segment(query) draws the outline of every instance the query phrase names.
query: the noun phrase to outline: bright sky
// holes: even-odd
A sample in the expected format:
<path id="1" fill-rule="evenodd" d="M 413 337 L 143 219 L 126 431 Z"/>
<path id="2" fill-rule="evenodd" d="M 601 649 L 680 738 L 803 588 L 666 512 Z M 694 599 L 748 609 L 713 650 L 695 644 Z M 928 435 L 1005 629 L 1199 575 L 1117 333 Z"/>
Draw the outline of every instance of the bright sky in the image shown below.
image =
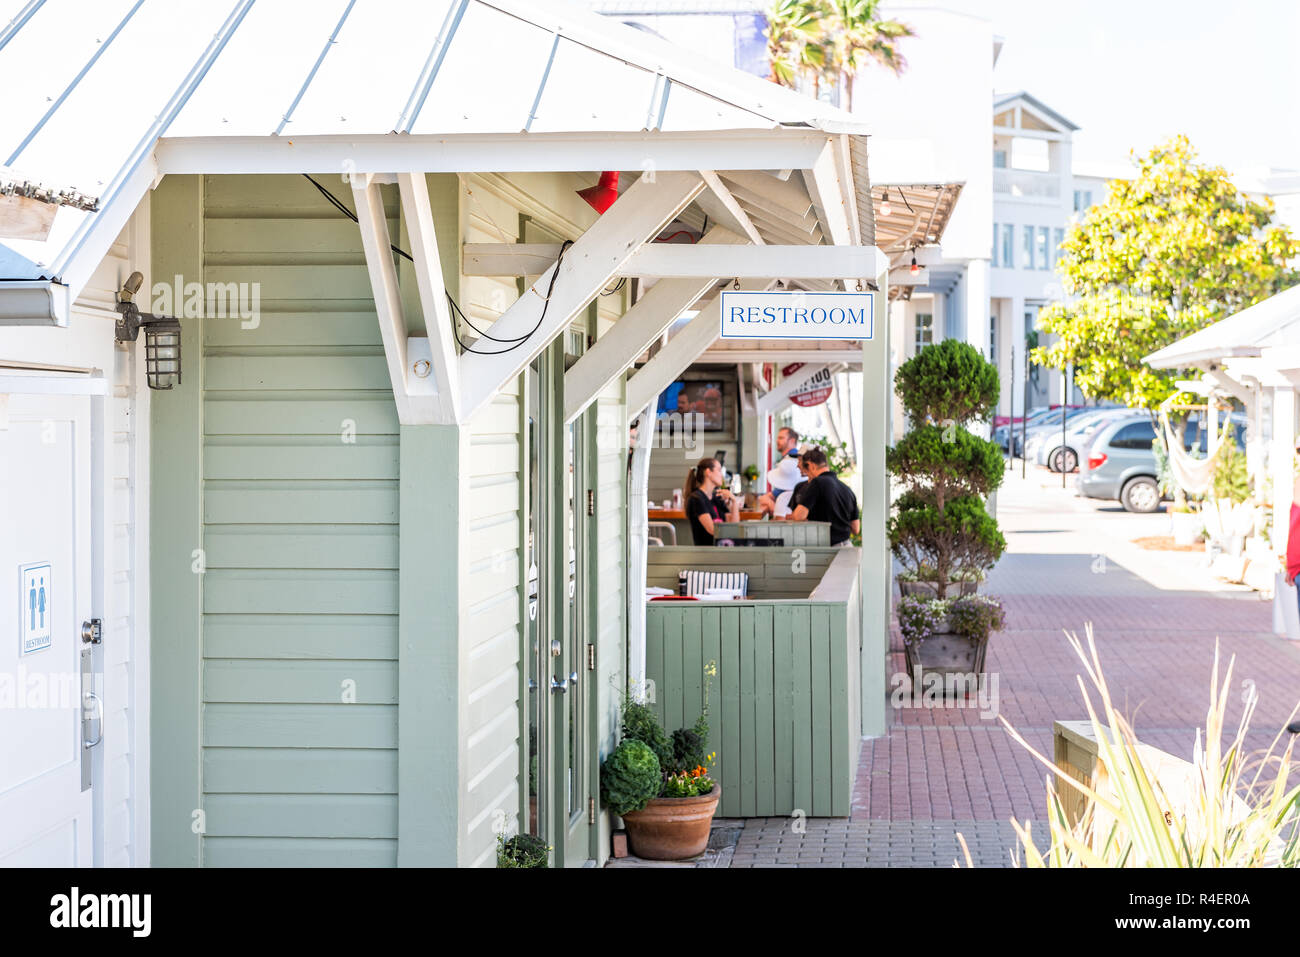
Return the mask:
<path id="1" fill-rule="evenodd" d="M 1005 42 L 993 76 L 997 92 L 1027 91 L 1081 127 L 1074 139 L 1075 163 L 1123 163 L 1133 147 L 1143 151 L 1173 133 L 1185 132 L 1207 160 L 1238 170 L 1261 167 L 1300 169 L 1300 5 L 1291 0 L 1242 0 L 1236 3 L 1178 0 L 951 0 L 935 4 L 988 18 Z"/>

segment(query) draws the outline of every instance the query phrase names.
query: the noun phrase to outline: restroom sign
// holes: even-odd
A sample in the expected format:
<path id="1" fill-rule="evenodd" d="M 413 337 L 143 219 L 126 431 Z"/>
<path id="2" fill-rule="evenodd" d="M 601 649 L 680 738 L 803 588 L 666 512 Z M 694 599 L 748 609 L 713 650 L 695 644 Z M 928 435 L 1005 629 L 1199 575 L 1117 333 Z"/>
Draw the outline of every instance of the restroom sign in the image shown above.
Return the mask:
<path id="1" fill-rule="evenodd" d="M 772 339 L 862 340 L 873 339 L 873 292 L 810 292 L 795 290 L 766 292 L 724 291 L 721 295 L 721 338 Z"/>
<path id="2" fill-rule="evenodd" d="M 52 641 L 53 596 L 52 585 L 52 568 L 50 562 L 39 562 L 20 566 L 18 605 L 20 621 L 20 656 L 49 648 Z"/>

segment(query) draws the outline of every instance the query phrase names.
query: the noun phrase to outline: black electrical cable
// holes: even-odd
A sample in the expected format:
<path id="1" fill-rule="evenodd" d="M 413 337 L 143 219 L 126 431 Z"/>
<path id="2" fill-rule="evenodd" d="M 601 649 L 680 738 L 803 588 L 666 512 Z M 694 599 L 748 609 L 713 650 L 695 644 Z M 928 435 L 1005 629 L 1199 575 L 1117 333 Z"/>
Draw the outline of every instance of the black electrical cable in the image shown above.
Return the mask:
<path id="1" fill-rule="evenodd" d="M 310 181 L 315 187 L 335 208 L 352 221 L 359 224 L 358 217 L 339 200 L 327 189 L 310 175 L 305 173 L 301 174 Z M 390 248 L 396 253 L 413 263 L 414 259 L 411 255 L 394 244 L 390 244 Z"/>
<path id="2" fill-rule="evenodd" d="M 565 252 L 572 244 L 572 240 L 566 240 L 562 243 L 559 256 L 553 269 L 547 291 L 543 301 L 543 308 L 535 325 L 524 336 L 502 339 L 493 337 L 481 332 L 480 336 L 496 342 L 513 342 L 514 344 L 502 350 L 487 351 L 471 348 L 462 341 L 453 323 L 453 334 L 463 351 L 481 355 L 502 355 L 518 349 L 537 332 L 545 318 Z M 454 302 L 448 292 L 448 299 L 455 307 L 456 312 L 473 328 L 478 331 Z"/>
<path id="3" fill-rule="evenodd" d="M 567 239 L 562 245 L 547 291 L 542 311 L 537 322 L 531 330 L 523 336 L 502 338 L 493 336 L 477 328 L 452 297 L 449 291 L 446 292 L 447 299 L 454 313 L 458 316 L 481 338 L 502 344 L 513 343 L 509 348 L 493 351 L 476 350 L 465 344 L 459 335 L 454 320 L 452 324 L 453 335 L 463 352 L 471 352 L 482 355 L 501 355 L 517 349 L 535 333 L 545 318 L 560 266 L 565 252 L 573 242 Z M 359 224 L 359 218 L 325 187 L 308 174 L 304 175 L 332 206 L 353 222 Z M 390 249 L 414 264 L 413 257 L 396 245 L 390 243 Z M 624 277 L 612 292 L 618 291 L 626 280 Z"/>

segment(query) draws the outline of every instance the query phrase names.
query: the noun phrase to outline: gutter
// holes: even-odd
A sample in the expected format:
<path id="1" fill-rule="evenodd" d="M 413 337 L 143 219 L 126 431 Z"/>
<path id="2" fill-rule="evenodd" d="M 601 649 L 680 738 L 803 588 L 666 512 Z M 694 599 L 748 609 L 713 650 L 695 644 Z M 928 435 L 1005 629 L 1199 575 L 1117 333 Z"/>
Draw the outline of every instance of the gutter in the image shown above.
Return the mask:
<path id="1" fill-rule="evenodd" d="M 69 323 L 71 296 L 69 286 L 49 280 L 0 280 L 0 326 L 44 326 L 67 327 Z"/>

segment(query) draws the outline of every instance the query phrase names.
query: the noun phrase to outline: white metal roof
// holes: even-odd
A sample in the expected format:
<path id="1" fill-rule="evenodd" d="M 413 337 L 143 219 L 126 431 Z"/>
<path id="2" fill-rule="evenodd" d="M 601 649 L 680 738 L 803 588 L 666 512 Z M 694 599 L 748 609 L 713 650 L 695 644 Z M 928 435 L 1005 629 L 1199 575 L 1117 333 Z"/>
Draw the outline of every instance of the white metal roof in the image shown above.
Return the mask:
<path id="1" fill-rule="evenodd" d="M 100 213 L 62 209 L 46 242 L 9 241 L 0 247 L 0 279 L 57 278 L 85 224 L 140 184 L 142 170 L 159 140 L 328 136 L 367 139 L 397 134 L 752 133 L 790 127 L 832 133 L 865 134 L 862 122 L 835 108 L 733 69 L 703 62 L 681 49 L 562 0 L 0 0 L 0 88 L 6 90 L 4 117 L 0 119 L 0 163 L 32 181 L 101 198 Z"/>
<path id="2" fill-rule="evenodd" d="M 1144 362 L 1156 368 L 1189 368 L 1199 363 L 1218 362 L 1231 358 L 1260 356 L 1264 348 L 1291 345 L 1300 340 L 1300 286 L 1294 286 L 1144 357 Z"/>

